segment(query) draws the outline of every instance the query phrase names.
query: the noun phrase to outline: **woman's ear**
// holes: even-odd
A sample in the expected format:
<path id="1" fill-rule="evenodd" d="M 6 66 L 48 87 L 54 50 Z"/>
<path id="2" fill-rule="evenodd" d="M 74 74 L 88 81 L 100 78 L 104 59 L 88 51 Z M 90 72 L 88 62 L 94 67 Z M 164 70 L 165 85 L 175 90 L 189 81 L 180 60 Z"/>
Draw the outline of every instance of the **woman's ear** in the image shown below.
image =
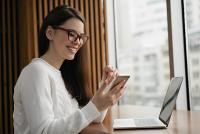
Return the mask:
<path id="1" fill-rule="evenodd" d="M 46 30 L 46 37 L 50 40 L 52 40 L 54 35 L 54 29 L 50 26 L 48 26 Z"/>

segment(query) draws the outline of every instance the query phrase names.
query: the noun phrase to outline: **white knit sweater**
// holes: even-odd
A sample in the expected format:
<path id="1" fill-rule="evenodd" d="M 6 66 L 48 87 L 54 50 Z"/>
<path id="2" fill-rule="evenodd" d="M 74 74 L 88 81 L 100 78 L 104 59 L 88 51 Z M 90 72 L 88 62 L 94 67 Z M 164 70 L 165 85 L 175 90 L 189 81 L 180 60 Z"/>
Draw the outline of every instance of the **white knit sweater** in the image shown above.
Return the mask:
<path id="1" fill-rule="evenodd" d="M 17 82 L 14 91 L 14 130 L 15 134 L 76 134 L 80 132 L 84 128 L 93 121 L 98 122 L 102 122 L 105 116 L 106 112 L 99 112 L 94 104 L 90 101 L 87 105 L 80 109 L 76 100 L 72 98 L 70 94 L 66 90 L 63 80 L 61 76 L 61 72 L 40 58 L 32 59 L 32 62 L 23 69 Z"/>

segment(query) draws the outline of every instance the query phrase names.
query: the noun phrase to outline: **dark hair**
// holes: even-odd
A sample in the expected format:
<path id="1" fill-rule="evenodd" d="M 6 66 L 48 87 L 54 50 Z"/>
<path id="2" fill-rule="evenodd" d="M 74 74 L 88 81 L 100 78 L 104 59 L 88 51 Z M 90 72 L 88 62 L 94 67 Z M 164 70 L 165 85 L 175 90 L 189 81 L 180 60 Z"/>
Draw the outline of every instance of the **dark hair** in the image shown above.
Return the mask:
<path id="1" fill-rule="evenodd" d="M 76 55 L 74 59 L 75 60 L 65 60 L 62 65 L 60 69 L 63 79 L 65 83 L 66 88 L 73 98 L 77 98 L 76 99 L 81 107 L 87 104 L 89 100 L 89 98 L 86 93 L 86 82 L 84 82 L 84 71 L 82 67 L 81 66 L 82 59 L 81 55 L 80 50 L 79 50 Z M 85 23 L 85 19 L 84 18 L 80 13 L 80 12 L 75 9 L 70 7 L 66 5 L 62 5 L 64 6 L 59 6 L 52 10 L 45 18 L 43 22 L 42 26 L 40 30 L 39 39 L 39 55 L 41 56 L 46 53 L 49 47 L 49 41 L 47 37 L 46 36 L 46 30 L 48 26 L 52 26 L 52 27 L 61 25 L 68 20 L 72 18 L 76 18 Z"/>

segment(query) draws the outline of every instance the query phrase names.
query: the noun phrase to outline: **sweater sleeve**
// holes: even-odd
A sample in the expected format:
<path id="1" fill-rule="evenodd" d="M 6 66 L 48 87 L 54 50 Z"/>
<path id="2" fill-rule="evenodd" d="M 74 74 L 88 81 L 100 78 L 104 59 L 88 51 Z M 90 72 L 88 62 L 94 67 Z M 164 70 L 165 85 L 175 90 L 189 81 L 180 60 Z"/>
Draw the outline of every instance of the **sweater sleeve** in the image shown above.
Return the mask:
<path id="1" fill-rule="evenodd" d="M 77 109 L 73 114 L 64 116 L 65 117 L 59 118 L 55 118 L 53 110 L 53 102 L 51 96 L 50 80 L 49 79 L 47 74 L 46 76 L 44 72 L 42 72 L 42 74 L 40 69 L 35 68 L 35 69 L 25 71 L 22 79 L 20 87 L 21 99 L 29 127 L 32 134 L 65 134 L 67 133 L 74 134 L 78 133 L 90 123 L 95 119 L 100 116 L 100 114 L 95 105 L 91 102 L 90 101 L 87 105 L 80 109 Z"/>
<path id="2" fill-rule="evenodd" d="M 101 114 L 94 120 L 92 121 L 95 123 L 102 123 L 107 113 L 107 109 L 105 110 L 99 113 Z"/>

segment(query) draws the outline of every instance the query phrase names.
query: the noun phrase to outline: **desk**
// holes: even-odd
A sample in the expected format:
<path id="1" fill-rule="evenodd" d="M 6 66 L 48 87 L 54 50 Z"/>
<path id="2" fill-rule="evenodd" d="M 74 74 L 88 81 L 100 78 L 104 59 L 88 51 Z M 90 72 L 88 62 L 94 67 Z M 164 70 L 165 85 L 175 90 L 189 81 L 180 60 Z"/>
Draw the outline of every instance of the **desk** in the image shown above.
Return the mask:
<path id="1" fill-rule="evenodd" d="M 105 121 L 101 124 L 93 124 L 89 125 L 86 129 L 82 131 L 82 134 L 107 134 L 111 133 L 116 134 L 199 134 L 200 132 L 200 111 L 192 111 L 174 110 L 169 125 L 167 129 L 156 129 L 136 130 L 113 130 L 112 127 L 112 120 L 116 118 L 120 118 L 143 117 L 150 117 L 159 115 L 160 108 L 156 108 L 150 107 L 138 106 L 127 105 L 125 106 L 114 107 L 111 112 L 108 113 L 110 118 Z"/>

